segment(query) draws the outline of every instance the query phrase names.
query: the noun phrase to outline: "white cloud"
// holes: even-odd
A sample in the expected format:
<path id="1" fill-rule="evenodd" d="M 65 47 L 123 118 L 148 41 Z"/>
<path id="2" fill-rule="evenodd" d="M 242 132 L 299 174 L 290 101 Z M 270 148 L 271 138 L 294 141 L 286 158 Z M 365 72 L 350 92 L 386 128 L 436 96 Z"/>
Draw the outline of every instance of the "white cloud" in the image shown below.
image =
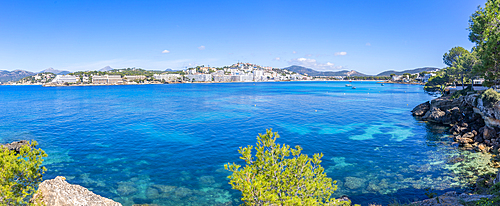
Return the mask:
<path id="1" fill-rule="evenodd" d="M 279 57 L 274 58 L 275 61 L 280 61 L 282 59 Z"/>
<path id="2" fill-rule="evenodd" d="M 203 46 L 198 47 L 199 50 L 204 50 L 205 48 L 205 46 L 201 45 Z"/>
<path id="3" fill-rule="evenodd" d="M 168 50 L 164 50 L 161 52 L 165 54 L 166 53 L 170 53 L 170 51 Z"/>
<path id="4" fill-rule="evenodd" d="M 338 56 L 343 56 L 347 54 L 346 52 L 337 52 L 333 55 Z"/>
<path id="5" fill-rule="evenodd" d="M 295 54 L 298 52 L 294 51 L 291 53 Z"/>
<path id="6" fill-rule="evenodd" d="M 289 61 L 289 63 L 293 65 L 297 65 L 306 67 L 319 70 L 336 70 L 344 68 L 341 66 L 334 66 L 336 65 L 330 62 L 322 63 L 317 62 L 317 60 L 316 59 L 304 58 L 296 58 Z"/>
<path id="7" fill-rule="evenodd" d="M 371 43 L 366 43 L 366 46 L 371 46 Z"/>

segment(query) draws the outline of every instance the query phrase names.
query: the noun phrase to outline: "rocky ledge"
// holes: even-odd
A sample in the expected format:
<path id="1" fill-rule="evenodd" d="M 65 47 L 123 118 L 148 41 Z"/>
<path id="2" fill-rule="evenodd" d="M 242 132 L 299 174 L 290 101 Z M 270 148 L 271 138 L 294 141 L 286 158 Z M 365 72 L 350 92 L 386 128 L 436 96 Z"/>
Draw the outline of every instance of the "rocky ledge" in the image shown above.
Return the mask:
<path id="1" fill-rule="evenodd" d="M 59 176 L 54 179 L 50 180 L 46 180 L 41 183 L 37 192 L 34 196 L 32 200 L 33 202 L 42 203 L 45 205 L 56 206 L 66 206 L 73 205 L 78 206 L 82 205 L 89 206 L 121 206 L 121 204 L 110 199 L 105 198 L 95 194 L 90 191 L 82 186 L 70 184 L 66 181 L 64 177 Z"/>
<path id="2" fill-rule="evenodd" d="M 21 140 L 21 141 L 14 142 L 6 144 L 0 144 L 0 147 L 5 147 L 9 150 L 11 150 L 15 151 L 19 153 L 22 147 L 26 145 L 29 145 L 29 141 L 25 140 Z"/>
<path id="3" fill-rule="evenodd" d="M 494 197 L 493 195 L 487 195 L 465 194 L 465 193 L 458 195 L 455 191 L 451 191 L 444 194 L 435 198 L 427 199 L 422 201 L 414 202 L 410 205 L 421 206 L 461 206 L 465 205 L 462 203 L 472 202 L 481 200 L 481 198 L 485 198 L 490 199 Z"/>
<path id="4" fill-rule="evenodd" d="M 485 152 L 499 151 L 500 147 L 500 102 L 491 103 L 482 99 L 480 95 L 475 93 L 459 97 L 451 100 L 450 95 L 441 97 L 419 105 L 412 110 L 412 114 L 421 120 L 443 125 L 450 126 L 449 133 L 453 135 L 454 141 L 461 147 L 467 149 Z"/>

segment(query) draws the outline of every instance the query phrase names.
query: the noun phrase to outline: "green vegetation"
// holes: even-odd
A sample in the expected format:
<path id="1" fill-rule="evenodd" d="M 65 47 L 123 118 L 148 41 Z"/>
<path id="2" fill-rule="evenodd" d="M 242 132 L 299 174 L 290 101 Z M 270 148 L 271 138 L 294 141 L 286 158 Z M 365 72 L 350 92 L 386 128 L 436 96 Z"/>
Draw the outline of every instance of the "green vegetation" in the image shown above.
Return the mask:
<path id="1" fill-rule="evenodd" d="M 498 19 L 500 19 L 500 0 L 488 0 L 486 3 L 484 8 L 478 7 L 478 9 L 471 17 L 469 21 L 469 40 L 476 44 L 476 48 L 481 64 L 476 68 L 477 72 L 481 73 L 485 78 L 487 86 L 495 85 L 499 83 L 500 79 L 500 49 L 499 45 L 500 37 L 500 31 L 498 27 Z"/>
<path id="2" fill-rule="evenodd" d="M 499 101 L 500 101 L 500 94 L 496 92 L 496 91 L 492 89 L 489 89 L 485 91 L 478 97 L 481 98 L 483 101 L 483 105 L 486 106 L 490 106 L 494 104 Z"/>
<path id="3" fill-rule="evenodd" d="M 37 142 L 33 140 L 30 144 L 22 147 L 19 153 L 9 150 L 2 146 L 0 148 L 0 205 L 26 205 L 31 197 L 36 191 L 38 185 L 42 180 L 42 176 L 46 169 L 45 167 L 41 166 L 44 158 L 48 155 L 41 149 L 35 149 Z"/>
<path id="4" fill-rule="evenodd" d="M 251 156 L 254 146 L 240 147 L 239 152 L 242 156 L 239 158 L 245 160 L 246 164 L 243 168 L 239 165 L 234 163 L 229 163 L 225 165 L 226 169 L 232 172 L 232 175 L 228 176 L 233 189 L 241 190 L 245 205 L 350 205 L 350 202 L 340 202 L 330 197 L 337 188 L 336 182 L 326 176 L 324 172 L 324 168 L 320 166 L 322 154 L 316 154 L 311 158 L 301 153 L 302 149 L 299 145 L 290 150 L 290 146 L 277 144 L 276 139 L 280 137 L 276 132 L 274 133 L 269 129 L 264 135 L 259 134 L 255 148 L 255 157 Z"/>

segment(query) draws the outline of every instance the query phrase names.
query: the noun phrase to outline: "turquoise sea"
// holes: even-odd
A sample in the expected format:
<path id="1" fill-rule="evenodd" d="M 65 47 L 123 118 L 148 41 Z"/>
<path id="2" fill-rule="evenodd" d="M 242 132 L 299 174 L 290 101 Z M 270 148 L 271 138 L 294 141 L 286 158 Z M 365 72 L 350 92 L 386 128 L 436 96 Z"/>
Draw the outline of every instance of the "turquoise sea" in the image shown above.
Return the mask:
<path id="1" fill-rule="evenodd" d="M 65 176 L 70 183 L 81 185 L 102 196 L 110 198 L 127 206 L 136 204 L 181 205 L 241 205 L 239 191 L 232 190 L 226 178 L 228 174 L 223 165 L 228 162 L 244 163 L 239 158 L 238 147 L 256 144 L 256 136 L 271 128 L 282 136 L 277 142 L 302 146 L 304 154 L 323 153 L 323 164 L 329 177 L 337 181 L 338 189 L 335 193 L 336 198 L 346 194 L 355 203 L 367 204 L 375 202 L 385 204 L 396 201 L 403 202 L 426 198 L 424 189 L 431 188 L 440 194 L 450 189 L 462 189 L 470 172 L 462 161 L 453 161 L 458 157 L 476 160 L 487 157 L 463 152 L 452 146 L 446 134 L 447 128 L 431 126 L 412 117 L 410 112 L 416 105 L 435 98 L 423 92 L 422 86 L 390 84 L 381 85 L 375 82 L 351 82 L 357 89 L 344 86 L 349 82 L 270 82 L 264 83 L 181 84 L 119 86 L 77 87 L 6 86 L 0 86 L 0 144 L 22 139 L 35 140 L 49 154 L 44 164 L 48 170 L 43 179 Z"/>

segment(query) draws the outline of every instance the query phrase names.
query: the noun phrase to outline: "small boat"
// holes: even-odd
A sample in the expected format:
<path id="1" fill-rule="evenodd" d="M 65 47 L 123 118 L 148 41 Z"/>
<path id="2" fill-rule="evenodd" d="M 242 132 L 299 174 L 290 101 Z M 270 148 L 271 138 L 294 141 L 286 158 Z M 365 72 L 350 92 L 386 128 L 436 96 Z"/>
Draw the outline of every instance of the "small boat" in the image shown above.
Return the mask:
<path id="1" fill-rule="evenodd" d="M 356 87 L 352 87 L 352 89 L 356 89 Z"/>
<path id="2" fill-rule="evenodd" d="M 384 86 L 384 83 L 382 83 L 381 86 Z"/>
<path id="3" fill-rule="evenodd" d="M 344 86 L 348 87 L 352 87 L 352 85 L 351 84 L 347 84 Z"/>

